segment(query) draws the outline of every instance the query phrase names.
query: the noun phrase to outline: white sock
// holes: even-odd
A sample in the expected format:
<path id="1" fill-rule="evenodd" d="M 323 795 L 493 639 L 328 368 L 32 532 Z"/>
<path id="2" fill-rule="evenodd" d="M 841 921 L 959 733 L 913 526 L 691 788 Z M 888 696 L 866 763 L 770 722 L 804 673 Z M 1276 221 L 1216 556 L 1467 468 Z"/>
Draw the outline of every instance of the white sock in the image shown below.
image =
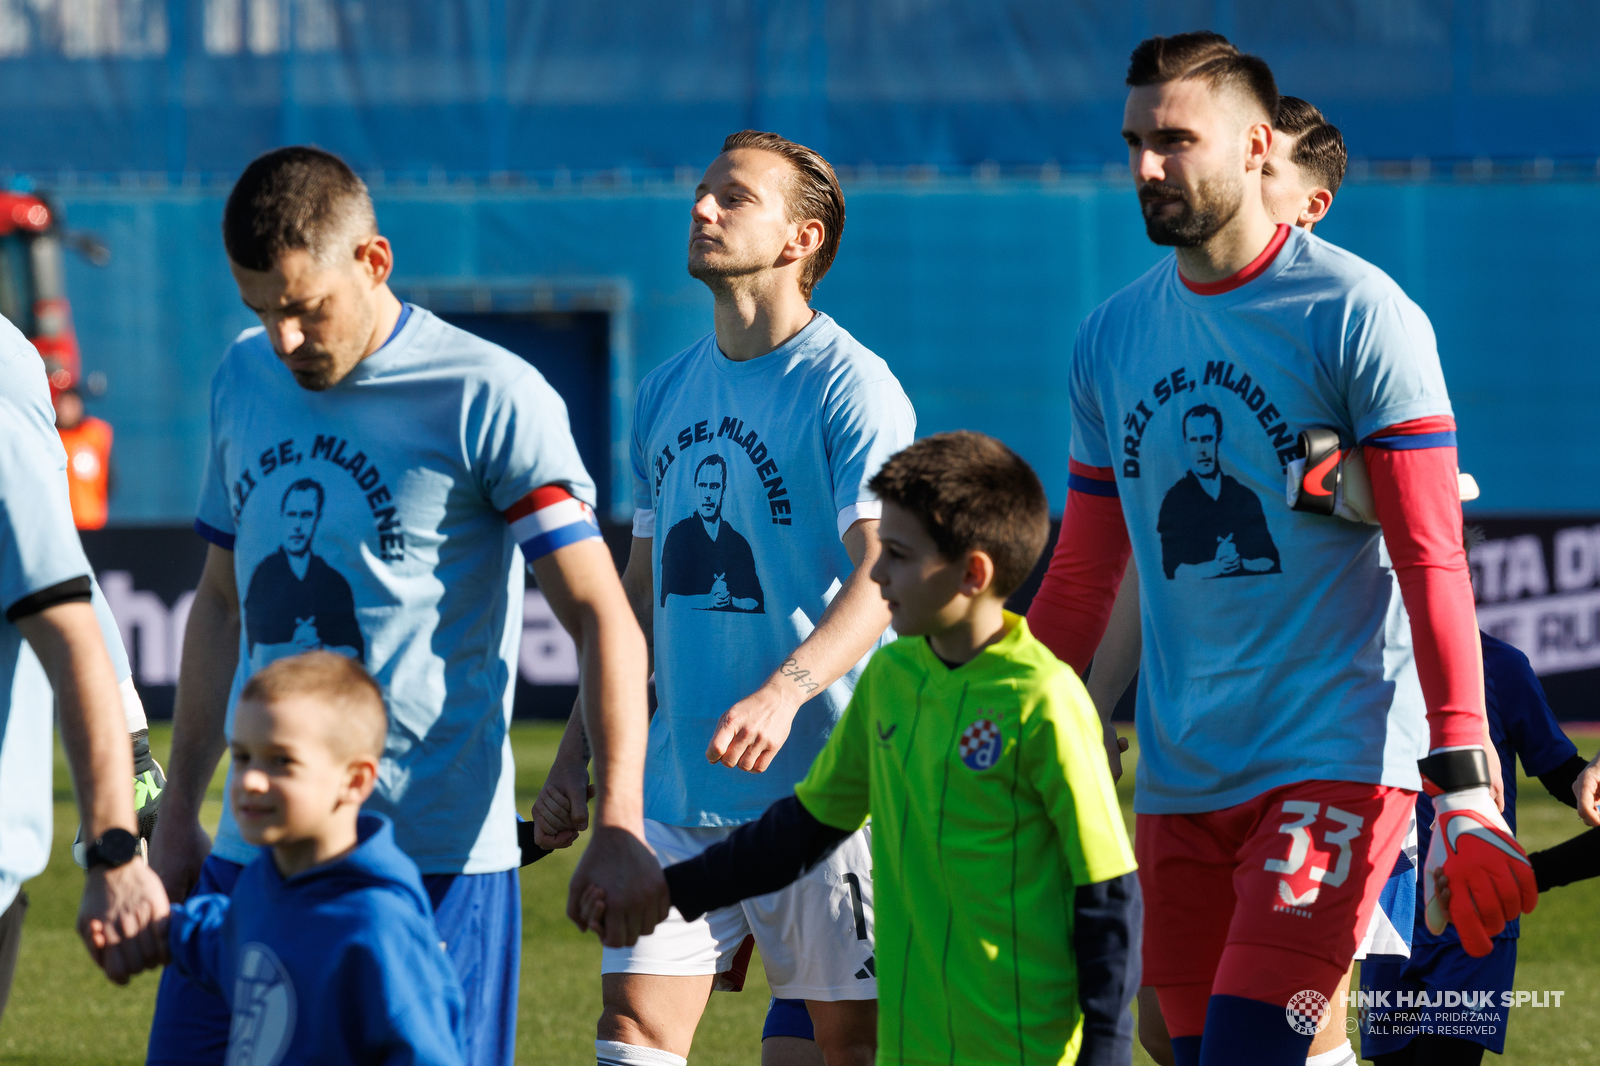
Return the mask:
<path id="1" fill-rule="evenodd" d="M 130 735 L 148 729 L 146 713 L 131 677 L 123 680 L 119 686 L 125 717 L 127 731 Z"/>
<path id="2" fill-rule="evenodd" d="M 1357 1066 L 1358 1061 L 1351 1044 L 1348 1040 L 1340 1046 L 1329 1051 L 1307 1057 L 1305 1066 Z"/>
<path id="3" fill-rule="evenodd" d="M 687 1059 L 663 1050 L 608 1040 L 596 1040 L 595 1047 L 599 1066 L 686 1066 Z"/>

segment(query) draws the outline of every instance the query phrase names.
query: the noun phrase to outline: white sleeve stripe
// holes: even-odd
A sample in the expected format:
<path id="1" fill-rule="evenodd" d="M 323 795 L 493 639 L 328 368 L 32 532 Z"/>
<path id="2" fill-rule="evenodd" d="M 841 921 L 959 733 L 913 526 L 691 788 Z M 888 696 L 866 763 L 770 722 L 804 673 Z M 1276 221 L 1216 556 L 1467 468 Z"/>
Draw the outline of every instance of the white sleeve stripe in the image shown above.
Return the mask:
<path id="1" fill-rule="evenodd" d="M 632 535 L 637 538 L 646 539 L 653 538 L 655 531 L 655 510 L 648 508 L 638 508 L 634 511 Z"/>
<path id="2" fill-rule="evenodd" d="M 576 522 L 593 521 L 590 511 L 584 503 L 576 498 L 569 497 L 536 510 L 509 524 L 513 539 L 519 544 L 554 530 Z"/>
<path id="3" fill-rule="evenodd" d="M 877 500 L 870 500 L 855 503 L 845 508 L 838 513 L 838 531 L 841 538 L 855 522 L 862 520 L 877 520 L 881 518 L 882 510 L 882 502 Z"/>

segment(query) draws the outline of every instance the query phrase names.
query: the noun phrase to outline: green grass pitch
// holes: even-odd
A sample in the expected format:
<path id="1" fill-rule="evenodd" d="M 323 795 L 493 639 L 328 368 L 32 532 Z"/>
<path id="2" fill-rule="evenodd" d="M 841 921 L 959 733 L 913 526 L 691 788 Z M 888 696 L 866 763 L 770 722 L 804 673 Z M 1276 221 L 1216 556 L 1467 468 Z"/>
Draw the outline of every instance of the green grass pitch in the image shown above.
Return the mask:
<path id="1" fill-rule="evenodd" d="M 146 974 L 122 989 L 110 985 L 92 965 L 73 931 L 82 879 L 68 852 L 77 821 L 68 778 L 58 752 L 55 779 L 55 845 L 48 870 L 25 887 L 31 898 L 14 990 L 0 1029 L 0 1061 L 17 1064 L 91 1066 L 141 1063 L 158 980 Z M 1552 891 L 1524 924 L 1516 983 L 1517 989 L 1566 991 L 1561 1008 L 1514 1008 L 1504 1062 L 1551 1066 L 1592 1063 L 1600 1040 L 1600 985 L 1593 981 L 1596 954 L 1600 954 L 1600 883 L 1590 882 Z M 524 939 L 518 1034 L 519 1063 L 592 1064 L 594 1022 L 600 1010 L 597 942 L 579 935 L 564 919 L 565 889 L 577 854 L 568 850 L 523 871 Z M 760 1028 L 769 995 L 759 966 L 753 966 L 746 992 L 713 996 L 690 1057 L 695 1066 L 752 1066 L 759 1062 Z M 1556 803 L 1535 780 L 1520 783 L 1520 837 L 1529 851 L 1555 843 L 1583 829 L 1571 810 Z M 519 724 L 513 728 L 519 810 L 527 811 L 554 753 L 560 727 L 545 723 Z M 171 735 L 167 726 L 152 729 L 152 745 L 163 762 Z M 1131 773 L 1119 786 L 1131 832 Z M 214 784 L 208 816 L 213 826 L 220 811 L 221 789 Z M 1590 755 L 1594 741 L 1580 737 L 1580 749 Z M 1151 1062 L 1137 1050 L 1135 1063 Z"/>

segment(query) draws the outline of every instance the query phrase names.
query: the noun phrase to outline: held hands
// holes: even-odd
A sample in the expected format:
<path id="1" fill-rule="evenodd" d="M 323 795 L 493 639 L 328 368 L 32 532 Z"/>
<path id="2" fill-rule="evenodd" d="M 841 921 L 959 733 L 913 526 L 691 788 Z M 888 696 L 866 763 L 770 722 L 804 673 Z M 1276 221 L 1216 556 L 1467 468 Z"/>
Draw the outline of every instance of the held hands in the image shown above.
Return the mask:
<path id="1" fill-rule="evenodd" d="M 1493 947 L 1491 938 L 1502 932 L 1506 922 L 1536 908 L 1538 892 L 1532 866 L 1497 809 L 1489 787 L 1479 786 L 1440 794 L 1433 799 L 1436 817 L 1423 872 L 1426 923 L 1434 934 L 1442 933 L 1448 923 L 1456 926 L 1464 949 L 1475 958 L 1488 955 Z"/>
<path id="2" fill-rule="evenodd" d="M 809 672 L 795 668 L 793 658 L 779 669 L 793 683 L 780 687 L 770 680 L 749 696 L 735 704 L 720 719 L 706 752 L 707 761 L 755 773 L 764 772 L 787 739 L 795 715 L 804 696 L 819 686 L 808 680 Z"/>
<path id="3" fill-rule="evenodd" d="M 1600 755 L 1589 763 L 1574 782 L 1573 790 L 1577 803 L 1577 810 L 1581 819 L 1590 826 L 1600 827 Z"/>
<path id="4" fill-rule="evenodd" d="M 166 931 L 170 907 L 160 879 L 141 857 L 114 869 L 99 867 L 88 872 L 76 928 L 92 958 L 114 984 L 125 985 L 132 975 L 168 962 Z"/>
<path id="5" fill-rule="evenodd" d="M 532 808 L 532 819 L 535 824 L 535 844 L 547 850 L 555 850 L 571 846 L 589 825 L 588 801 L 596 795 L 595 785 L 589 783 L 587 766 L 581 761 L 557 758 Z"/>
<path id="6" fill-rule="evenodd" d="M 183 816 L 174 807 L 166 807 L 158 819 L 149 846 L 149 862 L 165 890 L 165 898 L 175 902 L 184 901 L 197 883 L 202 867 L 211 850 L 211 840 L 195 816 Z"/>
<path id="7" fill-rule="evenodd" d="M 603 824 L 597 827 L 569 885 L 567 915 L 581 931 L 595 931 L 607 947 L 629 947 L 667 917 L 670 906 L 670 893 L 656 857 L 639 835 L 631 830 Z"/>
<path id="8" fill-rule="evenodd" d="M 1129 748 L 1129 742 L 1126 738 L 1118 736 L 1114 727 L 1110 721 L 1105 721 L 1104 726 L 1104 741 L 1111 775 L 1114 782 L 1119 781 L 1123 773 L 1123 769 L 1121 757 Z"/>

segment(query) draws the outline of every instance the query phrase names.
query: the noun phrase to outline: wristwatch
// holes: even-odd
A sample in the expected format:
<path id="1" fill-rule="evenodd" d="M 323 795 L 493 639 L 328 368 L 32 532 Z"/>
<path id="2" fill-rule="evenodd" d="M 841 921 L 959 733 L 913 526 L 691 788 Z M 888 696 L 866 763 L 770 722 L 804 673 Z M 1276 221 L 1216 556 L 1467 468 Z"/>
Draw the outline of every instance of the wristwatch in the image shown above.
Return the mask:
<path id="1" fill-rule="evenodd" d="M 85 865 L 90 871 L 98 867 L 115 868 L 122 866 L 133 860 L 139 854 L 139 839 L 133 833 L 121 828 L 110 828 L 91 843 L 85 854 Z"/>

